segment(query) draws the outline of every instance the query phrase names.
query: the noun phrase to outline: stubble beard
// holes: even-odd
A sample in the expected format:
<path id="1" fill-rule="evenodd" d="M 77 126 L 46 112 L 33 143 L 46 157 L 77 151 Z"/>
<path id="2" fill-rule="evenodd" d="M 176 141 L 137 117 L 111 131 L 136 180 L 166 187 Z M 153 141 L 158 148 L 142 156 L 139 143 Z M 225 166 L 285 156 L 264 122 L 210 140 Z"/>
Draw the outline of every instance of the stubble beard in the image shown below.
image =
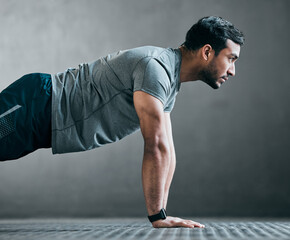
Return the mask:
<path id="1" fill-rule="evenodd" d="M 204 82 L 210 86 L 214 89 L 218 89 L 220 87 L 217 83 L 218 79 L 217 75 L 217 71 L 216 67 L 215 62 L 211 62 L 207 68 L 208 69 L 203 70 L 200 74 L 200 80 Z"/>

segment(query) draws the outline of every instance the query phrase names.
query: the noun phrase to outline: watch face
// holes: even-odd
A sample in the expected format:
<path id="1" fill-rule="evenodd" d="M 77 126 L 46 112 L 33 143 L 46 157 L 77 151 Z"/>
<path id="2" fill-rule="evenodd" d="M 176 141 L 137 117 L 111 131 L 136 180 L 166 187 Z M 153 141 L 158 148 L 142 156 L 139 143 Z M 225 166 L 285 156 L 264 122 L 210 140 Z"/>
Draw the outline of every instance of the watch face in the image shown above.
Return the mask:
<path id="1" fill-rule="evenodd" d="M 162 208 L 160 212 L 161 216 L 161 219 L 166 219 L 166 213 L 165 209 Z"/>

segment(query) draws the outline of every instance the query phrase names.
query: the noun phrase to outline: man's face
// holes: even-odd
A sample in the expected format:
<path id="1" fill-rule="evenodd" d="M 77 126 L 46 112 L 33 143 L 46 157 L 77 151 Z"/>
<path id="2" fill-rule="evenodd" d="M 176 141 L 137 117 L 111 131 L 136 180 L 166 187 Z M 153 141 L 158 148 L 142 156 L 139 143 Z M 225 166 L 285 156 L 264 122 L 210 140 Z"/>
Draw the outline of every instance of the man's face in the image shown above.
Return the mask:
<path id="1" fill-rule="evenodd" d="M 201 80 L 206 83 L 210 86 L 215 89 L 217 89 L 226 81 L 227 81 L 229 76 L 234 76 L 235 74 L 235 62 L 239 56 L 240 50 L 240 45 L 235 43 L 231 40 L 227 40 L 227 47 L 221 50 L 218 56 L 214 56 L 210 61 L 206 67 L 201 73 Z"/>

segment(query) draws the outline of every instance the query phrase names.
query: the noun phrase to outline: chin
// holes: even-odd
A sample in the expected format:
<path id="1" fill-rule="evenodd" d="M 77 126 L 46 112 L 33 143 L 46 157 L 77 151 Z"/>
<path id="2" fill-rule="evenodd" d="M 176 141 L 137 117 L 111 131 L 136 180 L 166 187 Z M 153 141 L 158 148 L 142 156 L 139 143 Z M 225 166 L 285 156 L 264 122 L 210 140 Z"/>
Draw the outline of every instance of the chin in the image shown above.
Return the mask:
<path id="1" fill-rule="evenodd" d="M 212 83 L 207 83 L 208 85 L 214 89 L 219 89 L 221 86 L 222 85 L 216 82 L 210 82 Z"/>
<path id="2" fill-rule="evenodd" d="M 202 81 L 214 89 L 219 89 L 221 86 L 221 84 L 216 81 L 211 80 L 207 79 L 208 80 L 202 80 Z"/>
<path id="3" fill-rule="evenodd" d="M 219 89 L 221 86 L 222 85 L 216 84 L 210 87 L 214 88 L 212 89 Z"/>

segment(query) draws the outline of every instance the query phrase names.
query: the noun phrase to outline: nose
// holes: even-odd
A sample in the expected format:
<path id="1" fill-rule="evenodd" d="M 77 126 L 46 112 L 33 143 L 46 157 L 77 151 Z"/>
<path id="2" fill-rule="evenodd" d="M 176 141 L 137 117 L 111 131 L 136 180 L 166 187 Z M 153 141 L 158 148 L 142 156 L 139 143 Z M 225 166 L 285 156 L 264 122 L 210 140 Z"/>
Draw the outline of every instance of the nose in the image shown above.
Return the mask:
<path id="1" fill-rule="evenodd" d="M 233 64 L 235 63 L 231 64 L 230 68 L 228 70 L 228 75 L 233 76 L 235 76 L 235 64 Z"/>

